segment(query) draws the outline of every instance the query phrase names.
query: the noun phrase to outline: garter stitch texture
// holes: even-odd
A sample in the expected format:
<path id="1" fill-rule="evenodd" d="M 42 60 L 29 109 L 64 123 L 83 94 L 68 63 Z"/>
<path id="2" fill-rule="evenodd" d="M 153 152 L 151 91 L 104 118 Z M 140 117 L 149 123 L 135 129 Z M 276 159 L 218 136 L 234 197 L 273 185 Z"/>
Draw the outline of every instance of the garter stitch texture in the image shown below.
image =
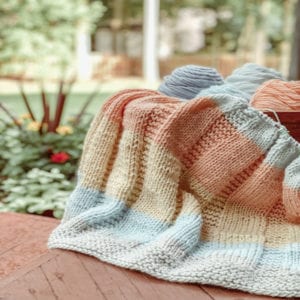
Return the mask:
<path id="1" fill-rule="evenodd" d="M 171 281 L 210 284 L 273 296 L 300 297 L 300 145 L 279 125 L 247 103 L 229 95 L 217 95 L 185 101 L 165 96 L 156 91 L 144 90 L 125 90 L 109 99 L 95 118 L 86 138 L 80 166 L 78 183 L 68 202 L 62 222 L 49 237 L 49 247 L 68 249 L 88 254 L 116 265 L 145 272 L 154 276 Z"/>
<path id="2" fill-rule="evenodd" d="M 261 110 L 270 109 L 277 111 L 300 111 L 300 81 L 285 81 L 273 79 L 266 82 L 258 89 L 250 101 L 250 105 L 256 108 Z"/>
<path id="3" fill-rule="evenodd" d="M 212 85 L 219 85 L 224 83 L 223 79 L 219 73 L 215 69 L 207 67 L 192 65 L 187 65 L 182 67 L 177 68 L 169 75 L 164 77 L 163 83 L 159 86 L 158 91 L 165 95 L 179 98 L 187 100 L 195 97 L 202 89 L 206 89 Z"/>
<path id="4" fill-rule="evenodd" d="M 227 94 L 245 99 L 249 102 L 251 98 L 259 87 L 263 83 L 271 79 L 282 79 L 282 75 L 274 69 L 268 68 L 252 63 L 248 63 L 237 69 L 229 76 L 225 80 L 225 84 L 216 86 L 212 86 L 206 89 L 200 91 L 197 96 L 205 96 L 215 94 Z"/>

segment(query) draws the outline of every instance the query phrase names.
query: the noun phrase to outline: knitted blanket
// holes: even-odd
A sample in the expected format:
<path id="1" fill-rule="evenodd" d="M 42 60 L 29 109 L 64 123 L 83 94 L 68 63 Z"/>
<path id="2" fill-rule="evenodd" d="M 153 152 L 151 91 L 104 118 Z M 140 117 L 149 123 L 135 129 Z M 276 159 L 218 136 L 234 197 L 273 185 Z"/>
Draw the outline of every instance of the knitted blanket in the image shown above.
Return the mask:
<path id="1" fill-rule="evenodd" d="M 248 106 L 247 102 L 229 95 L 216 95 L 184 102 L 149 90 L 125 90 L 109 99 L 95 118 L 86 138 L 78 176 L 78 183 L 68 202 L 62 222 L 49 238 L 49 247 L 68 249 L 88 254 L 110 263 L 148 273 L 156 277 L 172 281 L 210 284 L 262 294 L 277 296 L 300 297 L 300 146 L 285 129 L 257 110 Z"/>

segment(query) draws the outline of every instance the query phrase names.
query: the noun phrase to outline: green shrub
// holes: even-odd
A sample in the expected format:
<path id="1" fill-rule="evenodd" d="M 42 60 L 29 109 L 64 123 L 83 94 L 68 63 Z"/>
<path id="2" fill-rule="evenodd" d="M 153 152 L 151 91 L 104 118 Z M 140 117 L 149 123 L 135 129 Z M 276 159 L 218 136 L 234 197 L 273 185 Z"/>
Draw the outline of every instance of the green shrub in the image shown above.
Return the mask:
<path id="1" fill-rule="evenodd" d="M 75 175 L 82 150 L 84 138 L 87 132 L 92 117 L 86 114 L 86 109 L 97 94 L 97 91 L 89 95 L 77 114 L 64 122 L 62 116 L 72 83 L 68 85 L 60 81 L 56 104 L 51 108 L 43 87 L 41 91 L 41 103 L 44 113 L 37 117 L 23 89 L 21 89 L 21 96 L 28 112 L 18 118 L 0 102 L 0 110 L 7 114 L 5 118 L 0 119 L 0 210 L 42 214 L 48 211 L 52 211 L 55 217 L 61 217 L 66 200 L 74 186 Z"/>
<path id="2" fill-rule="evenodd" d="M 78 162 L 82 149 L 83 140 L 89 124 L 81 124 L 75 127 L 68 125 L 59 127 L 71 130 L 71 134 L 46 133 L 41 136 L 38 131 L 24 129 L 35 123 L 27 121 L 23 121 L 24 130 L 20 130 L 16 125 L 7 123 L 0 125 L 0 133 L 1 137 L 0 144 L 0 176 L 10 178 L 18 177 L 34 168 L 42 169 L 49 172 L 52 168 L 56 168 L 70 180 L 74 177 Z M 66 153 L 68 157 L 65 161 L 57 162 L 54 157 L 58 153 Z"/>
<path id="3" fill-rule="evenodd" d="M 0 211 L 28 212 L 31 213 L 41 214 L 47 211 L 52 211 L 54 216 L 58 218 L 62 217 L 66 201 L 69 196 L 70 192 L 74 187 L 74 183 L 67 180 L 64 174 L 61 173 L 59 169 L 53 169 L 49 171 L 45 171 L 35 168 L 15 179 L 10 178 L 3 181 L 1 185 L 1 189 L 4 197 L 2 203 L 0 201 Z"/>
<path id="4" fill-rule="evenodd" d="M 23 75 L 28 69 L 32 70 L 32 63 L 35 63 L 38 67 L 33 77 L 40 77 L 40 72 L 44 72 L 46 77 L 55 69 L 57 72 L 63 66 L 71 65 L 74 60 L 74 53 L 76 33 L 79 27 L 82 23 L 86 25 L 88 33 L 92 32 L 96 24 L 105 11 L 101 1 L 95 1 L 91 2 L 83 0 L 66 0 L 62 1 L 52 0 L 41 0 L 37 1 L 25 0 L 6 0 L 0 2 L 0 75 Z"/>

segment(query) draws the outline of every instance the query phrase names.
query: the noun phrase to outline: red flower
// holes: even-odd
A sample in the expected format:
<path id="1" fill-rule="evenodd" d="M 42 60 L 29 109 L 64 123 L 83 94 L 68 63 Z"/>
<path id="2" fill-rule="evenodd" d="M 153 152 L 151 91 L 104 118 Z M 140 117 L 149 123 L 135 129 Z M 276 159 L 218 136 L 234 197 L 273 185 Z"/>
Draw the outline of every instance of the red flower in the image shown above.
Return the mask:
<path id="1" fill-rule="evenodd" d="M 59 152 L 52 154 L 50 157 L 50 159 L 53 163 L 62 164 L 69 160 L 70 159 L 70 155 L 68 153 L 64 152 Z"/>

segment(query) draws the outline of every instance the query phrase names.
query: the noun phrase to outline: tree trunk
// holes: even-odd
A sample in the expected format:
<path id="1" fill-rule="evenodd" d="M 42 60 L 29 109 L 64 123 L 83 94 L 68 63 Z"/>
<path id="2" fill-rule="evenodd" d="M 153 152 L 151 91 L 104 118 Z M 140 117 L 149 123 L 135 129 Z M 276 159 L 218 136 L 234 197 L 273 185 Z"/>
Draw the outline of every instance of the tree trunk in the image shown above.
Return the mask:
<path id="1" fill-rule="evenodd" d="M 242 30 L 238 40 L 237 51 L 236 58 L 237 56 L 237 64 L 239 65 L 244 63 L 248 60 L 251 55 L 251 51 L 253 47 L 254 42 L 255 30 L 255 17 L 251 11 L 248 11 L 248 13 L 246 17 L 245 24 Z"/>
<path id="2" fill-rule="evenodd" d="M 217 69 L 219 69 L 219 65 L 221 52 L 222 51 L 221 46 L 221 36 L 218 30 L 215 30 L 217 31 L 213 34 L 212 41 L 211 46 L 212 44 L 211 51 L 211 66 Z"/>
<path id="3" fill-rule="evenodd" d="M 122 28 L 123 24 L 123 18 L 124 4 L 124 0 L 114 0 L 113 3 L 113 17 L 111 21 L 112 35 L 112 49 L 114 54 L 118 54 L 120 52 L 119 50 L 123 51 L 125 49 L 120 49 L 120 45 L 122 48 L 123 42 L 124 41 L 120 41 L 119 38 L 123 39 L 123 36 L 119 37 L 120 29 Z"/>
<path id="4" fill-rule="evenodd" d="M 92 70 L 90 54 L 91 46 L 91 39 L 86 27 L 85 24 L 80 24 L 77 30 L 76 39 L 76 58 L 77 72 L 77 76 L 79 80 L 88 80 L 91 78 L 92 74 Z"/>
<path id="5" fill-rule="evenodd" d="M 159 79 L 159 74 L 158 51 L 158 37 L 159 15 L 159 8 L 160 4 L 159 0 L 144 0 L 144 7 L 143 36 L 144 34 L 143 41 L 143 73 L 144 79 L 149 82 L 156 83 Z"/>
<path id="6" fill-rule="evenodd" d="M 284 13 L 283 32 L 283 36 L 284 38 L 280 46 L 280 53 L 281 51 L 280 60 L 280 65 L 279 69 L 282 74 L 287 77 L 289 72 L 291 49 L 292 49 L 291 44 L 291 40 L 293 29 L 293 13 L 295 5 L 295 0 L 285 0 L 284 3 Z"/>
<path id="7" fill-rule="evenodd" d="M 267 36 L 265 20 L 267 19 L 269 12 L 270 8 L 269 1 L 267 0 L 261 0 L 261 6 L 259 18 L 258 23 L 258 28 L 256 34 L 256 38 L 254 50 L 254 60 L 257 64 L 264 65 L 265 63 L 265 53 L 267 42 L 268 41 Z"/>
<path id="8" fill-rule="evenodd" d="M 298 0 L 297 3 L 295 11 L 296 15 L 295 25 L 293 41 L 292 55 L 291 58 L 290 70 L 289 79 L 292 80 L 299 80 L 300 78 L 300 0 Z"/>

